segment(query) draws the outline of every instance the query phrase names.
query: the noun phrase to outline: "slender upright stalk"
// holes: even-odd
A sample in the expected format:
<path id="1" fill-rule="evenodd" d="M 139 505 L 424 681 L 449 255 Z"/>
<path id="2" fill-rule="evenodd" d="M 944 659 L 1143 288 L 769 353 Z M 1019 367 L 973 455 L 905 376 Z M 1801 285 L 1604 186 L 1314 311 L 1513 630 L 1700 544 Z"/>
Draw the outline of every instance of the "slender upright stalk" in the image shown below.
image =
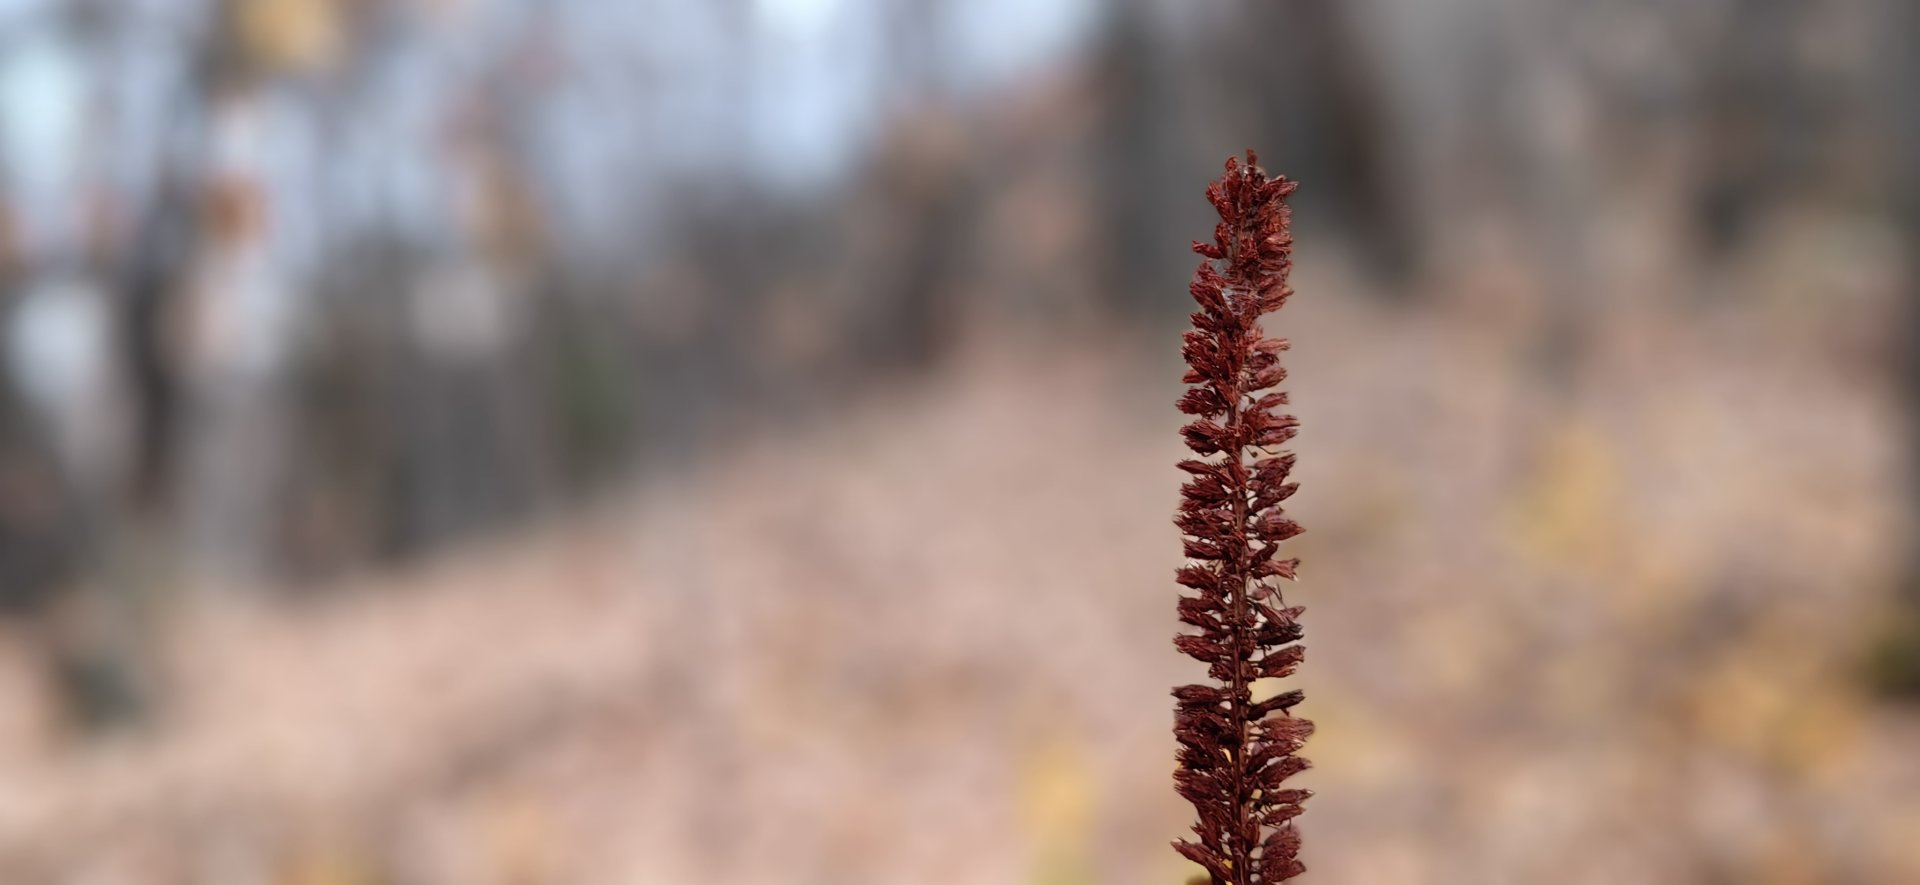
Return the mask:
<path id="1" fill-rule="evenodd" d="M 1177 406 L 1195 419 L 1181 430 L 1188 447 L 1198 456 L 1178 463 L 1193 478 L 1183 485 L 1177 522 L 1189 562 L 1176 573 L 1178 582 L 1196 593 L 1178 600 L 1179 619 L 1199 631 L 1175 636 L 1176 648 L 1207 665 L 1211 683 L 1177 687 L 1175 733 L 1180 746 L 1175 787 L 1197 810 L 1196 841 L 1175 842 L 1177 851 L 1207 869 L 1214 885 L 1277 883 L 1302 874 L 1299 833 L 1293 824 L 1310 792 L 1282 788 L 1283 782 L 1310 764 L 1296 753 L 1312 731 L 1312 723 L 1289 712 L 1304 697 L 1297 689 L 1255 701 L 1252 683 L 1291 675 L 1304 656 L 1299 607 L 1286 607 L 1274 579 L 1293 579 L 1299 560 L 1277 558 L 1281 542 L 1302 532 L 1281 507 L 1298 485 L 1287 480 L 1295 457 L 1276 450 L 1297 432 L 1297 419 L 1273 411 L 1289 402 L 1286 392 L 1271 391 L 1287 377 L 1278 356 L 1289 347 L 1285 340 L 1263 337 L 1259 317 L 1279 308 L 1293 292 L 1287 285 L 1292 241 L 1285 198 L 1296 186 L 1283 177 L 1268 178 L 1250 150 L 1244 165 L 1234 158 L 1206 194 L 1221 216 L 1212 243 L 1193 244 L 1203 258 L 1189 289 L 1199 306 L 1183 346 L 1189 387 Z"/>

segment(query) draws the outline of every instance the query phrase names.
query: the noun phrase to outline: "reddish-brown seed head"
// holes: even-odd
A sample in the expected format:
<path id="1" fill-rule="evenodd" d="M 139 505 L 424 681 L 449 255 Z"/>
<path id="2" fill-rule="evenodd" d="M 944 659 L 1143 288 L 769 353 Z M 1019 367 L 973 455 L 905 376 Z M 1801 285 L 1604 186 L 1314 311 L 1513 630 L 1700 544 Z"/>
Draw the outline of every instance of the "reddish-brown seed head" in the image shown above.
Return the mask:
<path id="1" fill-rule="evenodd" d="M 1290 714 L 1303 697 L 1297 690 L 1254 699 L 1253 681 L 1289 676 L 1304 658 L 1299 607 L 1285 607 L 1276 581 L 1293 579 L 1299 560 L 1276 558 L 1283 542 L 1303 531 L 1283 510 L 1298 485 L 1288 480 L 1295 457 L 1277 450 L 1297 433 L 1297 419 L 1275 411 L 1289 400 L 1274 388 L 1287 378 L 1280 361 L 1288 343 L 1262 334 L 1260 317 L 1280 308 L 1292 293 L 1286 282 L 1291 263 L 1290 213 L 1285 201 L 1295 184 L 1263 173 L 1250 150 L 1245 163 L 1229 158 L 1224 175 L 1206 189 L 1220 217 L 1212 240 L 1192 247 L 1203 259 L 1189 288 L 1198 308 L 1182 340 L 1188 388 L 1176 406 L 1193 419 L 1180 432 L 1195 457 L 1177 464 L 1187 474 L 1176 519 L 1190 563 L 1177 570 L 1176 581 L 1187 590 L 1176 605 L 1180 622 L 1192 629 L 1175 636 L 1175 648 L 1205 665 L 1211 683 L 1176 687 L 1177 791 L 1196 808 L 1195 841 L 1176 842 L 1178 852 L 1206 870 L 1213 885 L 1256 885 L 1283 882 L 1302 873 L 1299 834 L 1293 823 L 1310 793 L 1282 785 L 1310 764 L 1296 754 L 1312 731 L 1312 723 Z"/>

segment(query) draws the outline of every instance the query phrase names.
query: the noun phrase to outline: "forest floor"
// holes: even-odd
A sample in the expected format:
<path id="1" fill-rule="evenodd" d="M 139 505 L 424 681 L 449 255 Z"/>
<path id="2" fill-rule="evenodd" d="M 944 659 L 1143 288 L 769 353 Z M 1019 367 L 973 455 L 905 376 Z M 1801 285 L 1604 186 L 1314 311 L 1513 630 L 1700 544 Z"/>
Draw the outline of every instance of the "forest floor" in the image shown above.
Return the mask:
<path id="1" fill-rule="evenodd" d="M 586 512 L 289 604 L 218 591 L 196 594 L 165 634 L 166 713 L 144 734 L 78 748 L 57 742 L 0 753 L 0 882 L 28 885 L 531 885 L 535 883 L 986 883 L 1170 885 L 1188 873 L 1168 847 L 1189 817 L 1171 791 L 1170 687 L 1196 675 L 1171 649 L 1178 443 L 1172 346 L 1129 360 L 1098 348 L 970 350 L 933 377 L 887 389 L 833 420 L 761 435 L 675 476 L 645 476 Z M 1290 598 L 1308 606 L 1307 715 L 1318 721 L 1306 832 L 1307 881 L 1333 883 L 1879 883 L 1920 882 L 1920 717 L 1870 697 L 1857 665 L 1902 554 L 1900 415 L 1886 381 L 1844 357 L 1848 328 L 1809 328 L 1795 312 L 1612 313 L 1566 377 L 1545 381 L 1525 338 L 1464 304 L 1412 310 L 1325 299 L 1288 308 L 1281 332 L 1293 337 L 1304 579 Z M 23 656 L 9 654 L 5 679 L 25 686 Z"/>

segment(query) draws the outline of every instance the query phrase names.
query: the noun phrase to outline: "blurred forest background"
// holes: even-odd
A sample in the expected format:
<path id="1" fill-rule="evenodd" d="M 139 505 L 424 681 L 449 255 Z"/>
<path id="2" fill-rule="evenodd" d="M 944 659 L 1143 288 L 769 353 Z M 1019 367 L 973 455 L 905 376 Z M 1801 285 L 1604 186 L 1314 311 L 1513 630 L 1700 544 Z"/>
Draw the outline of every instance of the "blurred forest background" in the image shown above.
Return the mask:
<path id="1" fill-rule="evenodd" d="M 1167 846 L 1191 814 L 1172 794 L 1171 686 L 1194 676 L 1174 651 L 1177 347 L 1193 241 L 1212 230 L 1203 185 L 1245 147 L 1299 182 L 1297 297 L 1272 325 L 1294 345 L 1310 717 L 1319 721 L 1305 853 L 1313 883 L 1905 885 L 1920 881 L 1920 554 L 1912 536 L 1920 378 L 1920 7 L 1906 0 L 624 0 L 3 0 L 0 37 L 0 882 L 38 885 L 534 885 L 538 883 L 1180 883 L 1189 872 Z"/>

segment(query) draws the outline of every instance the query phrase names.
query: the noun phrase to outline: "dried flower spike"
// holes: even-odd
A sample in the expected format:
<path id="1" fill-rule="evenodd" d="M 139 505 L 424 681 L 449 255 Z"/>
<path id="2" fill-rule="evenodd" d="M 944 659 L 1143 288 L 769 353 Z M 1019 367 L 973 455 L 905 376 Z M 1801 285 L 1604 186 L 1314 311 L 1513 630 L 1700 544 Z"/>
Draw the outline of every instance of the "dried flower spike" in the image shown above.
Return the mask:
<path id="1" fill-rule="evenodd" d="M 1281 786 L 1310 763 L 1296 754 L 1312 731 L 1312 723 L 1289 712 L 1303 697 L 1297 689 L 1255 701 L 1252 683 L 1291 675 L 1303 658 L 1299 607 L 1286 607 L 1274 579 L 1293 579 L 1298 560 L 1276 558 L 1281 543 L 1303 529 L 1284 515 L 1282 504 L 1297 488 L 1288 478 L 1295 456 L 1275 450 L 1296 434 L 1297 419 L 1274 411 L 1288 402 L 1287 393 L 1272 390 L 1287 376 L 1278 359 L 1288 342 L 1262 336 L 1259 317 L 1280 307 L 1292 293 L 1286 282 L 1291 263 L 1290 211 L 1284 200 L 1296 186 L 1284 177 L 1267 178 L 1250 150 L 1244 165 L 1232 158 L 1206 194 L 1221 216 L 1212 243 L 1194 243 L 1203 260 L 1189 288 L 1200 307 L 1183 339 L 1187 389 L 1177 407 L 1195 418 L 1181 433 L 1196 456 L 1177 465 L 1192 478 L 1183 485 L 1177 523 L 1190 561 L 1177 572 L 1178 583 L 1195 592 L 1178 600 L 1179 619 L 1199 631 L 1175 636 L 1176 648 L 1207 665 L 1211 683 L 1176 688 L 1177 791 L 1197 809 L 1196 842 L 1175 842 L 1178 852 L 1206 869 L 1215 885 L 1252 885 L 1281 882 L 1301 875 L 1300 836 L 1293 822 L 1310 792 Z"/>

